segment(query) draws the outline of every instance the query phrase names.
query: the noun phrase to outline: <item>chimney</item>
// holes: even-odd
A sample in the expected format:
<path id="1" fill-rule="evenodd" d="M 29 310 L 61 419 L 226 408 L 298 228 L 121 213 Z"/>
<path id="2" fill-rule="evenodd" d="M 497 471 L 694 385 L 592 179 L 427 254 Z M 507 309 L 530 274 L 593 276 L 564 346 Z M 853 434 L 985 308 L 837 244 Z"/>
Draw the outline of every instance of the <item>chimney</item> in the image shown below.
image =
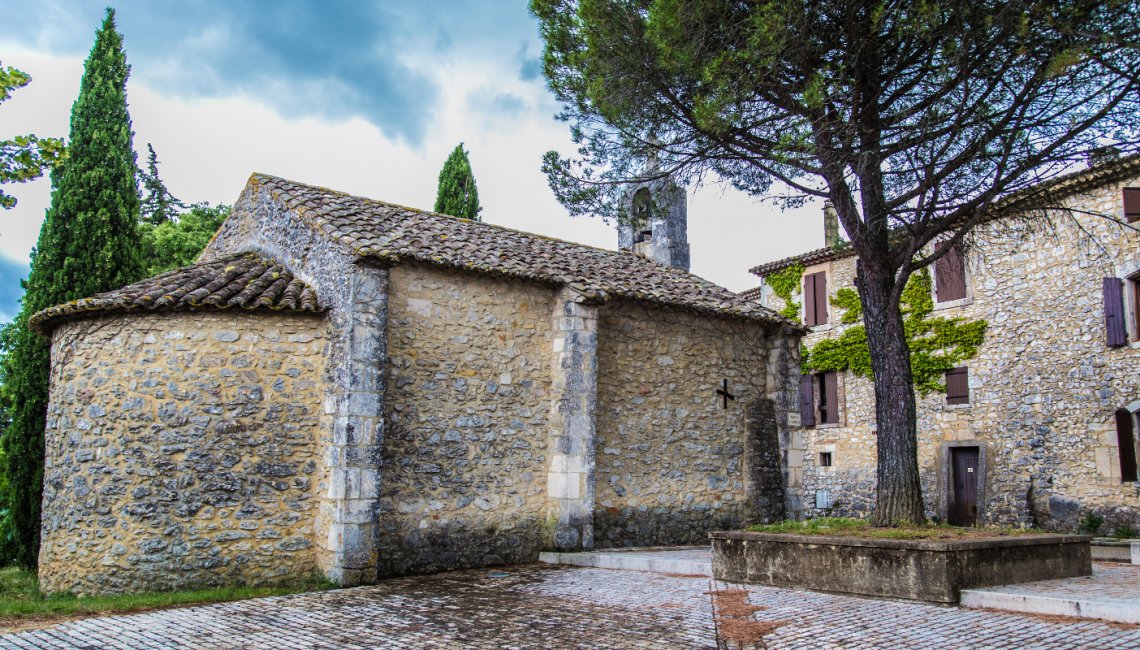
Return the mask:
<path id="1" fill-rule="evenodd" d="M 840 247 L 841 241 L 839 234 L 839 224 L 837 212 L 830 201 L 825 201 L 823 209 L 824 219 L 824 239 L 825 247 L 830 248 Z"/>

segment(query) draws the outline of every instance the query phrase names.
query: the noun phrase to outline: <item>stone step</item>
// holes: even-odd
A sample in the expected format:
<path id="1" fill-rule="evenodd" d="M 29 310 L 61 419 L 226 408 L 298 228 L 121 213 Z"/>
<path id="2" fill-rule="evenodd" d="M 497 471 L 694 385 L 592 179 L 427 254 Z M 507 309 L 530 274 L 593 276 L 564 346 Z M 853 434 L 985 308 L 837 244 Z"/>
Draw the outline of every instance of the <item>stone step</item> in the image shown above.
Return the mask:
<path id="1" fill-rule="evenodd" d="M 1027 613 L 1065 616 L 1077 618 L 1097 619 L 1125 623 L 1140 624 L 1140 602 L 1107 601 L 1004 593 L 988 590 L 961 590 L 961 606 L 967 608 L 1000 610 Z"/>
<path id="2" fill-rule="evenodd" d="M 597 551 L 567 553 L 557 552 L 541 552 L 539 560 L 544 563 L 680 575 L 692 575 L 712 577 L 711 553 L 708 547 L 685 547 L 664 549 L 617 549 Z"/>

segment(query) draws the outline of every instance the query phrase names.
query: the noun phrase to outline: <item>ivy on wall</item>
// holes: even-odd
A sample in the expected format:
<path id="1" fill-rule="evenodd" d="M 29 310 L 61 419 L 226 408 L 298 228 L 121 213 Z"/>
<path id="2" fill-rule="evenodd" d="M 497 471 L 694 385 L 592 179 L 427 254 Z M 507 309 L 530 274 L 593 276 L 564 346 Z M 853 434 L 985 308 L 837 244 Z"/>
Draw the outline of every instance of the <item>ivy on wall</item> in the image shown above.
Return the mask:
<path id="1" fill-rule="evenodd" d="M 987 324 L 985 320 L 968 321 L 962 318 L 930 317 L 934 309 L 930 273 L 925 269 L 914 274 L 907 283 L 900 300 L 915 388 L 924 395 L 934 392 L 945 392 L 944 373 L 973 357 L 984 340 Z M 849 370 L 860 377 L 873 378 L 865 328 L 862 324 L 862 306 L 856 290 L 842 287 L 830 300 L 830 304 L 845 310 L 839 322 L 853 325 L 836 338 L 821 341 L 811 348 L 804 348 L 800 357 L 804 373 Z"/>
<path id="2" fill-rule="evenodd" d="M 771 287 L 775 295 L 779 297 L 785 302 L 785 307 L 778 311 L 779 314 L 797 322 L 801 322 L 800 315 L 801 304 L 794 299 L 802 293 L 802 276 L 805 269 L 801 263 L 797 262 L 786 268 L 768 275 L 763 278 L 764 283 Z"/>

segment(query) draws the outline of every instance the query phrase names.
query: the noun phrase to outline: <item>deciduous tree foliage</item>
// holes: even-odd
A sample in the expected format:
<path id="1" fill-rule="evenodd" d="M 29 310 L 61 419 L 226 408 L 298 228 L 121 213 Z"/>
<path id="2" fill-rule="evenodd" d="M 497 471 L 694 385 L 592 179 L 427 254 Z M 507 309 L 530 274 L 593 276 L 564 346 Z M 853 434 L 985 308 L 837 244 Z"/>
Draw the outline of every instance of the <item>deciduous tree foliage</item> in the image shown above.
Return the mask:
<path id="1" fill-rule="evenodd" d="M 188 211 L 156 225 L 144 222 L 139 225 L 142 243 L 146 277 L 150 277 L 194 262 L 216 233 L 230 213 L 230 207 L 225 205 L 212 206 L 204 203 L 192 206 Z"/>
<path id="2" fill-rule="evenodd" d="M 960 245 L 978 223 L 1013 204 L 1046 208 L 1056 205 L 1041 182 L 1083 163 L 1087 151 L 1114 143 L 1127 155 L 1140 149 L 1136 117 L 1140 108 L 1140 4 L 1132 0 L 838 0 L 725 2 L 721 0 L 531 0 L 545 42 L 544 72 L 580 147 L 573 159 L 548 152 L 543 165 L 555 195 L 572 213 L 622 216 L 620 198 L 629 182 L 646 180 L 640 161 L 657 160 L 656 174 L 687 183 L 712 173 L 753 194 L 765 195 L 776 185 L 793 190 L 785 203 L 830 199 L 861 263 L 858 285 L 875 382 L 878 452 L 876 523 L 922 522 L 924 513 L 917 462 L 914 390 L 900 300 L 910 276 L 936 259 L 931 244 L 938 237 Z"/>
<path id="3" fill-rule="evenodd" d="M 126 82 L 130 71 L 123 52 L 121 35 L 116 31 L 113 10 L 108 10 L 85 66 L 79 95 L 72 109 L 68 159 L 62 170 L 52 173 L 54 192 L 33 256 L 30 276 L 3 369 L 3 393 L 11 420 L 3 440 L 9 491 L 9 525 L 15 540 L 17 562 L 34 568 L 38 554 L 44 443 L 43 437 L 48 387 L 49 351 L 45 341 L 26 327 L 29 315 L 50 306 L 120 287 L 141 277 L 143 269 L 138 231 L 139 205 L 133 137 L 126 99 Z"/>
<path id="4" fill-rule="evenodd" d="M 51 138 L 40 138 L 33 134 L 15 136 L 11 139 L 0 140 L 0 184 L 15 182 L 25 182 L 39 178 L 44 170 L 61 162 L 65 153 L 64 143 L 61 139 Z M 15 68 L 0 66 L 0 104 L 9 99 L 13 91 L 28 85 L 31 81 L 31 76 Z M 0 207 L 10 209 L 16 205 L 16 199 L 0 190 Z"/>
<path id="5" fill-rule="evenodd" d="M 476 221 L 480 220 L 479 214 L 482 209 L 479 204 L 476 185 L 467 154 L 461 142 L 448 157 L 439 175 L 437 197 L 434 208 L 434 212 Z"/>

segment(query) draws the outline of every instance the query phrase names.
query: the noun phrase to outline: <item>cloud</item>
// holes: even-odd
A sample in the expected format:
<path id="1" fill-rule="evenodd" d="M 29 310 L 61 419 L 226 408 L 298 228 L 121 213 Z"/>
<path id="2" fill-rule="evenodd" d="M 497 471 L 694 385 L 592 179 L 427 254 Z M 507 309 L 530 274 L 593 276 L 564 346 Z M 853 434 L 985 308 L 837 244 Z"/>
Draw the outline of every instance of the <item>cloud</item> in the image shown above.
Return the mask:
<path id="1" fill-rule="evenodd" d="M 116 4 L 116 16 L 134 75 L 164 93 L 187 98 L 241 95 L 263 100 L 284 116 L 344 120 L 361 116 L 389 137 L 419 146 L 439 107 L 441 90 L 432 69 L 442 60 L 499 59 L 504 66 L 513 66 L 513 45 L 535 34 L 535 23 L 522 4 L 460 0 L 374 3 L 351 0 L 279 0 L 271 4 L 249 0 L 200 0 L 180 3 L 122 0 Z M 18 0 L 4 12 L 9 24 L 0 37 L 59 54 L 80 54 L 90 49 L 106 0 Z"/>
<path id="2" fill-rule="evenodd" d="M 540 57 L 529 55 L 529 41 L 522 41 L 515 56 L 518 66 L 518 71 L 520 79 L 527 81 L 533 81 L 539 79 L 542 74 L 542 61 Z"/>

